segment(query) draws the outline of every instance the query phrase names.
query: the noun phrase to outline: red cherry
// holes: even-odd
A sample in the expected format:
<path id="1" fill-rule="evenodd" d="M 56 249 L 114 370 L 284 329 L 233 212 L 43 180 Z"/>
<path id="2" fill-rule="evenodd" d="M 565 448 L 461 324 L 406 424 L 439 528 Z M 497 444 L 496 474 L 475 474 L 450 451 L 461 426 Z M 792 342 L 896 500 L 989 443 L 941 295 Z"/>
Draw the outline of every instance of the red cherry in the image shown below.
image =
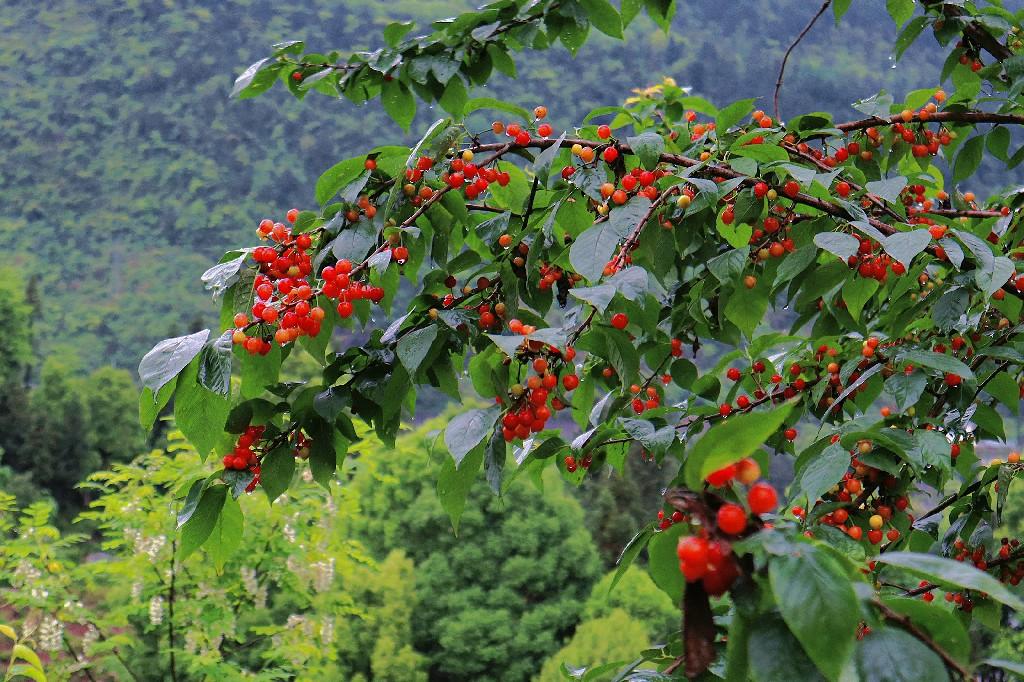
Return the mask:
<path id="1" fill-rule="evenodd" d="M 730 380 L 734 381 L 738 381 L 741 376 L 739 369 L 735 368 L 730 368 L 727 372 L 727 376 Z"/>
<path id="2" fill-rule="evenodd" d="M 567 374 L 562 377 L 563 388 L 564 387 L 566 391 L 571 391 L 575 389 L 579 386 L 580 380 L 578 376 L 574 374 Z"/>
<path id="3" fill-rule="evenodd" d="M 761 482 L 752 485 L 748 493 L 748 504 L 753 514 L 762 514 L 772 512 L 777 508 L 778 502 L 777 494 L 774 488 L 768 483 Z"/>
<path id="4" fill-rule="evenodd" d="M 843 198 L 847 198 L 851 191 L 851 187 L 848 182 L 842 181 L 844 182 L 839 182 L 836 186 L 836 191 L 839 196 Z"/>
<path id="5" fill-rule="evenodd" d="M 783 189 L 785 194 L 791 198 L 795 198 L 798 194 L 800 190 L 800 184 L 794 180 L 791 180 L 786 182 Z"/>
<path id="6" fill-rule="evenodd" d="M 732 406 L 728 403 L 724 403 L 720 405 L 719 412 L 722 417 L 727 417 L 732 411 Z"/>
<path id="7" fill-rule="evenodd" d="M 286 218 L 289 223 L 295 223 L 296 220 L 299 214 L 299 210 L 296 208 L 292 208 L 286 213 Z"/>
<path id="8" fill-rule="evenodd" d="M 793 428 L 790 428 L 785 430 L 783 435 L 787 440 L 792 441 L 797 437 L 797 430 Z"/>
<path id="9" fill-rule="evenodd" d="M 717 516 L 717 524 L 720 530 L 730 535 L 737 535 L 742 532 L 746 528 L 747 522 L 746 512 L 739 505 L 728 503 L 722 506 L 718 511 Z"/>
<path id="10" fill-rule="evenodd" d="M 619 330 L 625 329 L 629 322 L 628 316 L 624 313 L 615 313 L 612 317 L 610 322 L 613 327 Z"/>
<path id="11" fill-rule="evenodd" d="M 597 134 L 600 139 L 609 139 L 611 136 L 611 128 L 607 125 L 600 125 L 597 130 Z"/>
<path id="12" fill-rule="evenodd" d="M 720 487 L 725 485 L 735 477 L 737 472 L 737 467 L 735 464 L 731 464 L 723 468 L 713 472 L 706 477 L 707 482 L 714 487 Z"/>
<path id="13" fill-rule="evenodd" d="M 545 123 L 538 126 L 537 131 L 539 135 L 546 138 L 550 136 L 552 132 L 552 125 Z"/>
<path id="14" fill-rule="evenodd" d="M 619 155 L 618 150 L 614 147 L 609 147 L 604 150 L 602 155 L 604 160 L 609 164 L 614 162 L 618 159 Z"/>

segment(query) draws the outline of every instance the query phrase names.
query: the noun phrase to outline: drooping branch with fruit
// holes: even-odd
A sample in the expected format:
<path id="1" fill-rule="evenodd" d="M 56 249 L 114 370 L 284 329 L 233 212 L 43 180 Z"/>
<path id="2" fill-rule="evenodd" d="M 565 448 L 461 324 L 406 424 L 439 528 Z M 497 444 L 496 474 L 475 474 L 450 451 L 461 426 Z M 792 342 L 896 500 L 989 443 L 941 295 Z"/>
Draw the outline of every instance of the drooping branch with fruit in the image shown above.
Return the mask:
<path id="1" fill-rule="evenodd" d="M 408 128 L 419 96 L 451 113 L 429 127 L 414 147 L 379 146 L 327 169 L 316 184 L 317 207 L 258 222 L 259 246 L 231 251 L 202 278 L 222 303 L 221 328 L 161 342 L 142 360 L 142 421 L 149 427 L 173 397 L 177 425 L 205 456 L 215 452 L 220 469 L 190 488 L 179 520 L 196 547 L 209 537 L 217 509 L 196 513 L 224 485 L 236 496 L 261 487 L 275 501 L 305 459 L 315 479 L 328 486 L 357 437 L 352 419 L 363 419 L 386 442 L 394 440 L 422 385 L 483 405 L 454 416 L 442 439 L 451 459 L 441 472 L 437 492 L 456 523 L 469 485 L 481 469 L 497 494 L 518 476 L 556 467 L 570 484 L 636 456 L 679 470 L 658 519 L 638 531 L 619 561 L 623 570 L 645 550 L 654 580 L 683 606 L 682 636 L 633 664 L 652 661 L 667 675 L 762 679 L 881 678 L 894 666 L 913 666 L 912 680 L 969 676 L 984 663 L 971 655 L 966 628 L 973 620 L 998 628 L 1001 607 L 1024 608 L 1014 588 L 1024 576 L 1019 540 L 998 536 L 1007 489 L 1022 469 L 1017 455 L 985 463 L 974 450 L 981 439 L 1005 440 L 1004 415 L 1018 411 L 1023 353 L 1020 195 L 1013 191 L 980 199 L 968 184 L 987 158 L 1016 168 L 1024 149 L 1009 153 L 1013 127 L 1024 123 L 1021 17 L 998 6 L 889 1 L 901 54 L 927 26 L 951 51 L 942 74 L 954 88 L 914 90 L 901 102 L 880 94 L 854 104 L 866 118 L 839 124 L 820 112 L 777 121 L 747 99 L 718 108 L 667 79 L 621 105 L 600 108 L 572 127 L 560 126 L 543 105 L 532 110 L 467 93 L 497 71 L 515 72 L 510 50 L 546 48 L 558 40 L 575 52 L 591 27 L 618 38 L 642 7 L 636 0 L 616 9 L 603 0 L 509 1 L 441 22 L 430 36 L 405 38 L 410 26 L 395 23 L 384 31 L 388 47 L 366 55 L 309 54 L 302 43 L 284 43 L 238 78 L 234 94 L 248 98 L 283 82 L 298 98 L 315 91 L 360 102 L 377 96 L 396 121 Z M 322 375 L 301 383 L 279 381 L 280 364 L 298 346 L 322 364 Z M 781 461 L 792 462 L 794 478 L 784 492 L 762 478 Z M 642 6 L 668 31 L 673 3 L 649 0 Z M 340 327 L 359 339 L 336 349 L 330 342 Z M 483 111 L 500 112 L 488 128 L 479 123 Z M 850 2 L 834 3 L 837 19 Z"/>

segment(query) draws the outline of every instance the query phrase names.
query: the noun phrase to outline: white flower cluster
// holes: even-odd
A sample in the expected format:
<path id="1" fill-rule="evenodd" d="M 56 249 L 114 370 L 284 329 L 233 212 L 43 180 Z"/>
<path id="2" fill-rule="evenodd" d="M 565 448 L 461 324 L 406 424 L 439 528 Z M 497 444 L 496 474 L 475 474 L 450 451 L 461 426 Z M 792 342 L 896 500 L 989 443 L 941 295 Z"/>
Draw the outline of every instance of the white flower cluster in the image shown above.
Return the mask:
<path id="1" fill-rule="evenodd" d="M 162 623 L 164 612 L 164 599 L 159 595 L 152 598 L 149 603 L 149 617 L 151 625 L 158 625 Z"/>
<path id="2" fill-rule="evenodd" d="M 89 623 L 86 628 L 81 640 L 82 644 L 82 652 L 87 655 L 92 653 L 92 648 L 99 640 L 100 634 L 98 629 L 93 624 Z"/>
<path id="3" fill-rule="evenodd" d="M 135 536 L 133 544 L 135 553 L 147 555 L 151 561 L 155 561 L 163 547 L 166 545 L 166 536 L 161 535 L 147 538 L 140 533 Z"/>
<path id="4" fill-rule="evenodd" d="M 58 651 L 62 646 L 64 627 L 62 623 L 56 618 L 52 616 L 47 616 L 43 618 L 38 630 L 38 645 L 41 650 L 46 651 Z"/>
<path id="5" fill-rule="evenodd" d="M 21 587 L 31 582 L 38 580 L 42 575 L 40 571 L 28 562 L 23 560 L 16 566 L 11 578 L 11 582 L 14 587 Z"/>
<path id="6" fill-rule="evenodd" d="M 326 561 L 322 561 L 314 562 L 310 567 L 312 574 L 312 583 L 315 591 L 321 593 L 330 589 L 332 585 L 335 573 L 335 560 L 333 557 Z"/>
<path id="7" fill-rule="evenodd" d="M 245 589 L 248 593 L 253 594 L 258 590 L 258 582 L 256 570 L 250 567 L 241 567 L 239 570 L 241 580 Z"/>
<path id="8" fill-rule="evenodd" d="M 137 581 L 132 583 L 131 588 L 131 592 L 132 600 L 138 602 L 141 598 L 144 587 L 144 583 L 141 581 Z"/>
<path id="9" fill-rule="evenodd" d="M 320 638 L 324 644 L 329 644 L 333 643 L 335 634 L 334 623 L 334 619 L 329 616 L 325 616 L 322 621 L 320 629 Z"/>

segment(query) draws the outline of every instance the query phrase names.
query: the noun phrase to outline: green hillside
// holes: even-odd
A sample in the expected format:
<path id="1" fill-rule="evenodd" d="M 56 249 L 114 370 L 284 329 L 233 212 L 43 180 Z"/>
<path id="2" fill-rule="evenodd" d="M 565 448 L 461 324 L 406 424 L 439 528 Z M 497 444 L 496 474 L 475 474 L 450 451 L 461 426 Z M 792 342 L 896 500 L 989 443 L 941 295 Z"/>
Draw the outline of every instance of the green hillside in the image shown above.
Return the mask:
<path id="1" fill-rule="evenodd" d="M 74 349 L 89 368 L 108 362 L 131 368 L 157 338 L 213 322 L 198 277 L 219 252 L 246 239 L 262 216 L 283 214 L 290 206 L 312 203 L 312 186 L 319 173 L 352 149 L 402 141 L 402 132 L 374 104 L 356 108 L 348 102 L 305 106 L 281 90 L 253 100 L 228 100 L 232 79 L 276 41 L 300 37 L 322 49 L 360 50 L 381 45 L 380 30 L 396 17 L 423 20 L 462 10 L 471 3 L 453 1 L 369 1 L 334 3 L 321 0 L 287 6 L 254 0 L 202 3 L 151 0 L 82 2 L 46 0 L 8 5 L 0 16 L 0 189 L 0 235 L 11 250 L 6 263 L 39 278 L 43 295 L 35 345 L 43 355 L 57 348 Z M 645 19 L 631 29 L 626 44 L 594 36 L 574 59 L 562 48 L 521 58 L 518 80 L 504 78 L 491 87 L 493 94 L 529 105 L 546 102 L 556 125 L 578 119 L 592 107 L 629 96 L 629 89 L 671 76 L 713 101 L 725 101 L 738 92 L 760 93 L 768 106 L 781 53 L 812 12 L 804 0 L 781 0 L 769 3 L 727 3 L 699 0 L 681 10 L 670 38 Z M 847 103 L 883 87 L 900 93 L 911 83 L 928 83 L 938 71 L 938 61 L 889 65 L 892 23 L 855 6 L 839 28 L 824 20 L 791 59 L 783 99 L 783 113 L 826 107 L 840 115 L 853 114 Z M 434 112 L 419 111 L 419 122 L 428 122 Z"/>

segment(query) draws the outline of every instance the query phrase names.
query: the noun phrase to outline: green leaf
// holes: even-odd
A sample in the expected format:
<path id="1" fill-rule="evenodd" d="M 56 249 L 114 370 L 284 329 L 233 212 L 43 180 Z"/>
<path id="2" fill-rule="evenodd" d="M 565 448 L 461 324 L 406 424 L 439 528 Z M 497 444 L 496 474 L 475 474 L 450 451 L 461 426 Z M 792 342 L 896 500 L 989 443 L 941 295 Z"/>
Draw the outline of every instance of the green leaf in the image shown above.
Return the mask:
<path id="1" fill-rule="evenodd" d="M 731 151 L 738 156 L 749 158 L 761 163 L 767 163 L 775 161 L 786 161 L 790 158 L 788 152 L 783 148 L 773 144 L 742 144 L 733 146 Z"/>
<path id="2" fill-rule="evenodd" d="M 236 350 L 236 356 L 240 359 L 241 371 L 241 386 L 240 391 L 243 398 L 250 399 L 259 396 L 267 387 L 277 383 L 282 359 L 282 352 L 280 346 L 274 344 L 271 350 L 266 355 L 250 354 L 240 349 Z"/>
<path id="3" fill-rule="evenodd" d="M 958 374 L 964 381 L 974 381 L 974 375 L 970 368 L 959 360 L 950 356 L 926 350 L 913 349 L 900 354 L 900 361 L 931 368 L 946 373 Z"/>
<path id="4" fill-rule="evenodd" d="M 919 682 L 923 680 L 948 680 L 949 676 L 941 659 L 937 654 L 910 633 L 891 627 L 884 626 L 873 630 L 871 634 L 865 637 L 858 647 L 857 658 L 858 679 L 864 682 Z"/>
<path id="5" fill-rule="evenodd" d="M 840 480 L 847 471 L 851 461 L 849 452 L 839 442 L 830 445 L 815 456 L 811 457 L 797 473 L 791 492 L 791 499 L 807 498 L 808 507 L 812 507 L 820 497 Z"/>
<path id="6" fill-rule="evenodd" d="M 191 517 L 195 512 L 207 483 L 208 479 L 198 479 L 190 487 L 182 506 L 176 517 L 176 529 L 180 529 Z"/>
<path id="7" fill-rule="evenodd" d="M 315 481 L 324 488 L 328 488 L 330 482 L 334 477 L 337 468 L 338 458 L 338 452 L 336 446 L 335 430 L 332 424 L 319 417 L 308 419 L 303 428 L 311 438 L 309 462 L 311 472 Z"/>
<path id="8" fill-rule="evenodd" d="M 908 375 L 903 372 L 897 372 L 885 380 L 884 390 L 893 400 L 896 411 L 901 412 L 916 404 L 927 386 L 927 378 L 923 372 L 914 372 Z"/>
<path id="9" fill-rule="evenodd" d="M 295 456 L 291 447 L 283 446 L 273 450 L 265 456 L 261 463 L 260 480 L 260 485 L 271 503 L 275 500 L 289 488 L 295 471 Z"/>
<path id="10" fill-rule="evenodd" d="M 593 287 L 575 287 L 569 290 L 570 295 L 593 306 L 597 309 L 598 314 L 603 314 L 617 292 L 615 286 L 608 284 L 603 284 Z"/>
<path id="11" fill-rule="evenodd" d="M 495 406 L 485 409 L 475 409 L 460 414 L 450 421 L 445 430 L 444 442 L 453 460 L 458 466 L 468 453 L 479 445 L 484 438 L 492 432 L 500 412 L 500 407 Z"/>
<path id="12" fill-rule="evenodd" d="M 929 231 L 923 229 L 907 232 L 899 232 L 888 236 L 882 244 L 883 248 L 892 258 L 909 268 L 912 258 L 924 251 L 930 242 L 931 238 Z"/>
<path id="13" fill-rule="evenodd" d="M 753 622 L 748 641 L 748 655 L 753 682 L 779 682 L 783 680 L 798 680 L 802 682 L 816 682 L 823 679 L 812 661 L 808 658 L 800 644 L 779 616 L 773 613 L 757 617 Z"/>
<path id="14" fill-rule="evenodd" d="M 894 45 L 893 55 L 896 60 L 899 60 L 903 53 L 916 39 L 930 22 L 930 17 L 924 16 L 918 16 L 909 22 L 898 35 Z M 887 110 L 884 115 L 889 115 Z"/>
<path id="15" fill-rule="evenodd" d="M 656 168 L 665 149 L 665 142 L 661 135 L 654 132 L 646 132 L 636 136 L 628 137 L 627 142 L 632 150 L 638 157 L 643 167 L 649 170 Z"/>
<path id="16" fill-rule="evenodd" d="M 391 23 L 383 30 L 383 36 L 386 43 L 391 47 L 396 47 L 404 36 L 414 28 L 415 24 L 411 21 L 396 21 Z"/>
<path id="17" fill-rule="evenodd" d="M 200 279 L 203 283 L 206 290 L 211 291 L 214 300 L 219 299 L 227 289 L 231 287 L 239 278 L 239 271 L 248 258 L 248 252 L 243 252 L 235 258 L 215 265 L 204 272 Z"/>
<path id="18" fill-rule="evenodd" d="M 21 676 L 30 678 L 38 682 L 47 682 L 47 678 L 42 669 L 33 665 L 21 664 L 16 664 L 11 666 L 7 672 L 8 679 L 15 680 Z M 14 650 L 20 651 L 29 649 L 25 645 L 19 644 L 14 644 Z"/>
<path id="19" fill-rule="evenodd" d="M 438 102 L 443 109 L 454 116 L 461 116 L 468 100 L 468 91 L 461 77 L 457 75 L 452 78 L 448 82 L 443 93 Z"/>
<path id="20" fill-rule="evenodd" d="M 886 0 L 887 11 L 894 21 L 897 26 L 901 26 L 909 20 L 913 16 L 915 7 L 914 0 Z"/>
<path id="21" fill-rule="evenodd" d="M 837 680 L 853 651 L 857 626 L 860 616 L 856 595 L 847 573 L 831 555 L 810 545 L 797 543 L 790 554 L 773 557 L 769 564 L 770 584 L 779 610 L 788 627 L 800 642 L 808 656 L 829 680 Z"/>
<path id="22" fill-rule="evenodd" d="M 224 396 L 214 392 L 197 383 L 198 362 L 194 360 L 179 377 L 175 392 L 174 413 L 177 426 L 193 445 L 204 460 L 215 447 L 224 431 L 224 427 L 230 410 L 230 401 Z"/>
<path id="23" fill-rule="evenodd" d="M 880 555 L 875 559 L 879 562 L 902 568 L 937 583 L 975 590 L 988 593 L 991 598 L 1017 611 L 1024 610 L 1024 602 L 995 578 L 966 562 L 960 562 L 932 555 L 912 552 L 894 552 Z"/>
<path id="24" fill-rule="evenodd" d="M 987 299 L 1006 284 L 1010 277 L 1014 275 L 1015 271 L 1014 263 L 1008 258 L 1003 256 L 993 257 L 991 268 L 984 270 L 980 269 L 975 272 L 975 281 Z"/>
<path id="25" fill-rule="evenodd" d="M 905 188 L 908 183 L 907 177 L 897 176 L 890 178 L 866 183 L 865 188 L 869 193 L 874 194 L 891 203 L 895 203 L 899 201 L 901 191 Z"/>
<path id="26" fill-rule="evenodd" d="M 606 0 L 579 0 L 592 24 L 601 32 L 615 38 L 623 39 L 622 24 L 622 19 L 614 7 Z"/>
<path id="27" fill-rule="evenodd" d="M 438 328 L 435 324 L 416 330 L 404 335 L 398 342 L 396 350 L 399 359 L 411 377 L 415 377 L 421 365 L 430 352 L 438 334 Z"/>
<path id="28" fill-rule="evenodd" d="M 524 122 L 532 120 L 532 114 L 525 109 L 514 104 L 493 98 L 487 97 L 472 98 L 467 103 L 463 114 L 467 116 L 472 113 L 484 109 L 495 109 L 516 116 Z"/>
<path id="29" fill-rule="evenodd" d="M 933 322 L 941 330 L 954 330 L 969 307 L 970 299 L 970 293 L 965 287 L 955 286 L 946 291 L 934 305 L 931 312 Z"/>
<path id="30" fill-rule="evenodd" d="M 848 10 L 853 0 L 835 0 L 833 4 L 833 10 L 835 21 L 837 25 Z"/>
<path id="31" fill-rule="evenodd" d="M 396 78 L 384 82 L 382 90 L 381 99 L 384 111 L 408 134 L 412 120 L 415 116 L 417 107 L 415 98 L 406 85 Z"/>
<path id="32" fill-rule="evenodd" d="M 563 132 L 561 136 L 550 146 L 538 155 L 533 166 L 534 172 L 537 177 L 546 182 L 549 176 L 551 165 L 560 151 L 562 142 L 567 134 Z"/>
<path id="33" fill-rule="evenodd" d="M 990 395 L 994 397 L 1001 402 L 1015 414 L 1016 414 L 1019 408 L 1020 398 L 1020 388 L 1010 373 L 1003 370 L 995 370 L 995 375 L 985 386 L 985 391 Z"/>
<path id="34" fill-rule="evenodd" d="M 436 490 L 441 505 L 450 518 L 454 530 L 458 534 L 459 522 L 464 509 L 466 498 L 476 478 L 484 459 L 483 447 L 474 447 L 459 464 L 451 457 L 445 457 L 438 479 Z"/>
<path id="35" fill-rule="evenodd" d="M 749 338 L 753 338 L 754 331 L 763 320 L 768 307 L 767 287 L 759 282 L 753 289 L 739 288 L 735 290 L 729 298 L 724 310 L 725 317 L 732 322 Z"/>
<path id="36" fill-rule="evenodd" d="M 205 544 L 207 552 L 212 560 L 218 572 L 222 572 L 225 564 L 240 546 L 243 537 L 244 527 L 244 518 L 238 503 L 232 496 L 226 496 L 223 505 L 208 539 Z"/>
<path id="37" fill-rule="evenodd" d="M 252 64 L 241 74 L 236 79 L 229 95 L 232 98 L 237 96 L 248 87 L 259 72 L 268 66 L 272 65 L 275 61 L 271 56 L 260 60 Z"/>
<path id="38" fill-rule="evenodd" d="M 140 424 L 147 431 L 151 430 L 160 413 L 168 403 L 176 387 L 176 380 L 168 383 L 163 386 L 158 393 L 154 394 L 148 387 L 143 388 L 140 394 L 139 405 Z"/>
<path id="39" fill-rule="evenodd" d="M 230 396 L 230 384 L 232 361 L 232 351 L 233 345 L 232 338 L 233 330 L 229 329 L 215 340 L 209 341 L 205 344 L 200 354 L 198 375 L 199 383 L 206 388 L 225 397 Z"/>
<path id="40" fill-rule="evenodd" d="M 774 288 L 795 278 L 810 266 L 815 260 L 817 256 L 817 249 L 812 245 L 805 245 L 783 258 L 776 273 L 775 280 L 772 286 Z"/>
<path id="41" fill-rule="evenodd" d="M 984 149 L 984 135 L 976 135 L 966 142 L 957 155 L 953 167 L 953 183 L 956 184 L 974 175 L 978 168 L 983 157 Z"/>
<path id="42" fill-rule="evenodd" d="M 590 281 L 597 281 L 601 276 L 606 265 L 611 259 L 618 244 L 630 234 L 650 208 L 652 202 L 642 197 L 635 197 L 626 204 L 611 211 L 608 220 L 595 224 L 577 237 L 570 249 L 569 258 L 574 270 Z"/>
<path id="43" fill-rule="evenodd" d="M 765 442 L 784 422 L 795 404 L 791 402 L 779 406 L 766 412 L 754 412 L 731 417 L 709 429 L 692 448 L 685 465 L 685 476 L 688 487 L 695 490 L 700 489 L 707 475 L 721 468 L 745 458 L 751 454 Z"/>
<path id="44" fill-rule="evenodd" d="M 204 489 L 195 511 L 181 528 L 181 542 L 179 548 L 179 557 L 182 561 L 207 541 L 211 534 L 227 498 L 227 485 L 217 484 Z"/>
<path id="45" fill-rule="evenodd" d="M 859 321 L 861 313 L 866 303 L 879 288 L 879 284 L 876 280 L 862 277 L 853 277 L 842 289 L 843 300 L 846 302 L 848 310 L 853 319 Z"/>
<path id="46" fill-rule="evenodd" d="M 161 388 L 179 374 L 201 352 L 209 337 L 211 331 L 207 329 L 190 335 L 167 339 L 158 343 L 144 356 L 139 365 L 138 371 L 143 386 L 158 394 Z"/>
<path id="47" fill-rule="evenodd" d="M 677 547 L 679 539 L 687 531 L 686 524 L 676 524 L 664 530 L 656 531 L 647 546 L 648 552 L 648 570 L 654 583 L 667 594 L 674 604 L 681 603 L 686 582 L 679 568 L 679 560 L 677 554 Z"/>
<path id="48" fill-rule="evenodd" d="M 845 262 L 856 253 L 860 243 L 856 238 L 849 234 L 838 232 L 821 232 L 814 235 L 814 242 L 818 247 L 827 251 L 835 255 Z"/>
<path id="49" fill-rule="evenodd" d="M 318 204 L 324 205 L 339 191 L 358 177 L 364 171 L 365 157 L 361 156 L 339 162 L 327 170 L 318 178 L 315 189 L 315 197 Z"/>
<path id="50" fill-rule="evenodd" d="M 332 252 L 338 260 L 348 259 L 355 265 L 363 262 L 370 250 L 376 245 L 377 235 L 377 229 L 374 224 L 368 221 L 360 221 L 360 222 L 343 230 L 334 241 L 332 247 Z"/>
<path id="51" fill-rule="evenodd" d="M 622 577 L 639 555 L 647 546 L 650 540 L 656 533 L 654 522 L 649 522 L 632 537 L 622 550 L 616 562 L 616 570 L 609 587 L 609 595 L 613 590 Z"/>
<path id="52" fill-rule="evenodd" d="M 744 99 L 732 103 L 719 111 L 716 117 L 716 130 L 718 135 L 723 135 L 731 128 L 753 111 L 755 99 Z"/>

